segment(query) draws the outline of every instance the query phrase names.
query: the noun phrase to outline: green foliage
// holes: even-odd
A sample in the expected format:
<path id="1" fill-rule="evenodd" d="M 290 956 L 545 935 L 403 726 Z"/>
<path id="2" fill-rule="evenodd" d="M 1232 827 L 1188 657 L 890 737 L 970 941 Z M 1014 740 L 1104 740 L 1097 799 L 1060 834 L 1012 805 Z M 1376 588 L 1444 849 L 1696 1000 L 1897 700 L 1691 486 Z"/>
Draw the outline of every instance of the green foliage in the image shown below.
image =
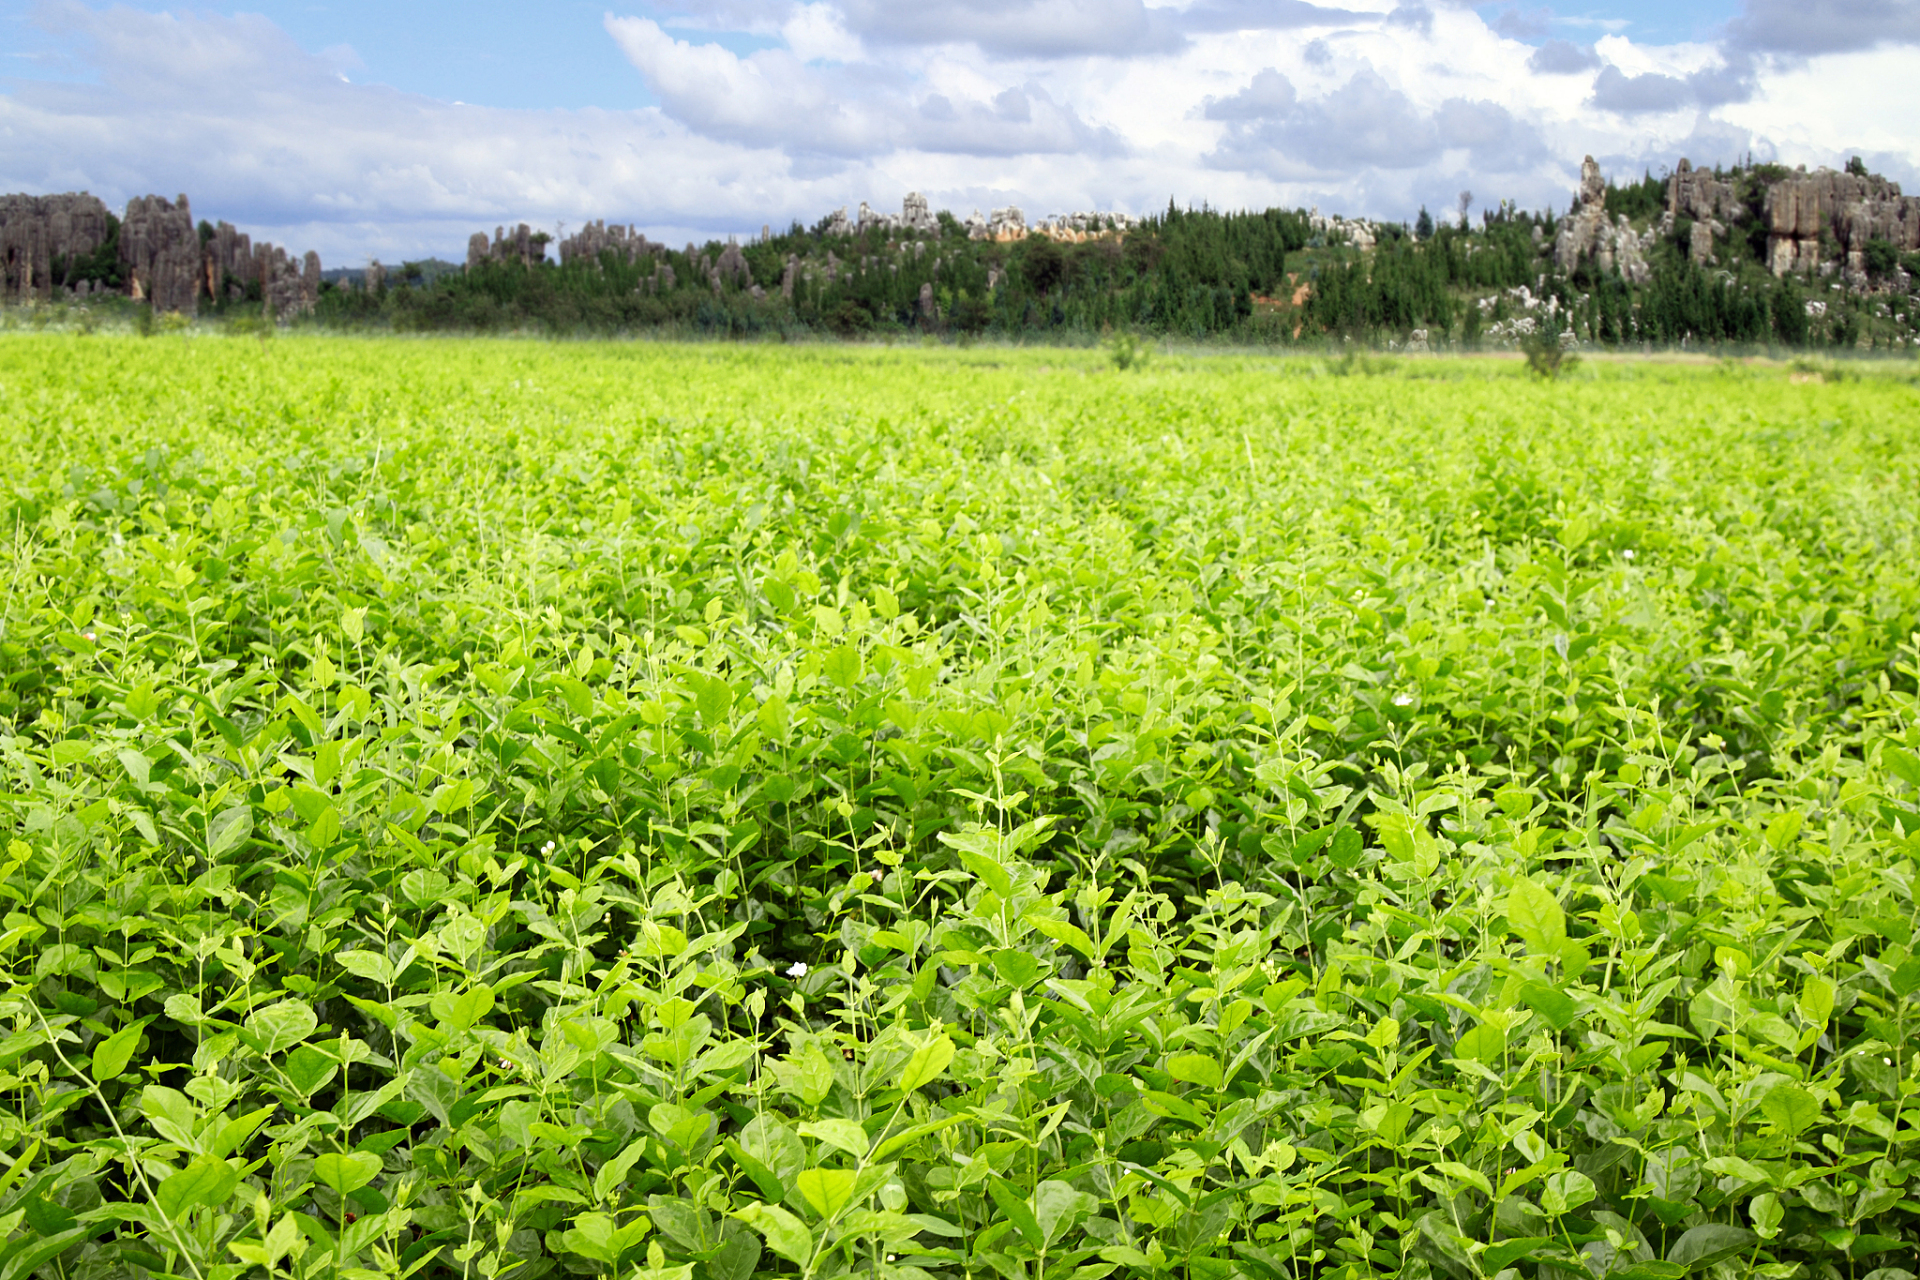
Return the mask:
<path id="1" fill-rule="evenodd" d="M 1152 354 L 1151 346 L 1129 331 L 1122 330 L 1109 335 L 1104 344 L 1110 359 L 1116 369 L 1122 372 L 1137 369 L 1144 370 L 1150 362 Z"/>
<path id="2" fill-rule="evenodd" d="M 1667 208 L 1667 180 L 1655 177 L 1648 171 L 1643 171 L 1642 179 L 1636 182 L 1617 185 L 1611 181 L 1607 183 L 1604 199 L 1604 208 L 1609 219 L 1616 219 L 1623 215 L 1635 223 L 1656 218 Z"/>
<path id="3" fill-rule="evenodd" d="M 1894 1275 L 1915 1247 L 1920 714 L 1912 382 L 1873 372 L 1834 387 L 1772 371 L 1603 364 L 1551 389 L 1487 361 L 1333 379 L 1315 362 L 1162 359 L 1136 377 L 1093 377 L 1103 354 L 314 340 L 182 344 L 49 335 L 0 343 L 8 591 L 0 600 L 0 1088 L 0 1241 L 6 1276 L 872 1278 L 1494 1278 Z"/>
<path id="4" fill-rule="evenodd" d="M 1883 238 L 1872 238 L 1867 240 L 1863 248 L 1864 267 L 1869 276 L 1877 280 L 1891 276 L 1899 264 L 1899 251 L 1891 242 Z"/>
<path id="5" fill-rule="evenodd" d="M 1556 380 L 1561 373 L 1569 371 L 1579 363 L 1578 357 L 1567 351 L 1560 335 L 1554 331 L 1552 326 L 1543 324 L 1524 336 L 1519 345 L 1525 357 L 1529 372 L 1548 381 Z"/>
<path id="6" fill-rule="evenodd" d="M 124 270 L 119 259 L 120 219 L 109 212 L 106 216 L 106 237 L 91 253 L 53 258 L 49 265 L 49 277 L 60 286 L 70 288 L 84 282 L 105 290 L 116 291 L 125 286 Z"/>

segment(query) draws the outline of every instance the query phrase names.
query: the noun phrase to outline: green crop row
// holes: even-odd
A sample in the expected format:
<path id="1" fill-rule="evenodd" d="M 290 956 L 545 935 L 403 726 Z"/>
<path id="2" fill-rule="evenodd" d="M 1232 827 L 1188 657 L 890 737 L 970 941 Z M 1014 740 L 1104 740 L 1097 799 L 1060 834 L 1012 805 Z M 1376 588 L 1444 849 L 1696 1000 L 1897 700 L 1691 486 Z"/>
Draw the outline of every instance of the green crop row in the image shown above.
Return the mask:
<path id="1" fill-rule="evenodd" d="M 41 337 L 0 342 L 0 503 L 7 539 L 0 623 L 0 1279 L 619 1276 L 622 1280 L 1404 1277 L 1408 1280 L 1911 1280 L 1920 1233 L 1918 708 L 1920 392 L 1895 375 L 1826 384 L 1782 370 L 1596 363 L 1549 385 L 1504 362 L 1360 365 L 1168 358 L 1123 374 L 1092 353 L 812 351 L 291 339 L 272 343 Z"/>

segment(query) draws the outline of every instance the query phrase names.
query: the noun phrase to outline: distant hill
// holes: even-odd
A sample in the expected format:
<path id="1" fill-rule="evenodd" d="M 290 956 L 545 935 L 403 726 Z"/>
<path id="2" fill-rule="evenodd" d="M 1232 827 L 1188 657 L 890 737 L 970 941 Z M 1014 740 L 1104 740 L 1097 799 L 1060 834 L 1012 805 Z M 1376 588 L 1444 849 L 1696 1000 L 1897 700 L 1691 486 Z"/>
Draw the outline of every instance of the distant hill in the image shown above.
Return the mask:
<path id="1" fill-rule="evenodd" d="M 881 336 L 911 333 L 1079 341 L 1116 330 L 1247 343 L 1358 342 L 1419 350 L 1476 349 L 1556 339 L 1564 346 L 1768 345 L 1913 349 L 1919 341 L 1911 288 L 1920 271 L 1920 202 L 1854 160 L 1844 171 L 1749 164 L 1706 171 L 1681 159 L 1670 174 L 1611 182 L 1589 157 L 1568 213 L 1520 211 L 1505 201 L 1473 222 L 1433 219 L 1424 209 L 1412 226 L 1291 209 L 1235 212 L 1171 207 L 1149 217 L 1083 211 L 1029 223 L 1017 207 L 959 218 L 910 194 L 898 215 L 861 206 L 750 239 L 670 248 L 633 227 L 594 221 L 561 240 L 522 224 L 472 236 L 465 264 L 438 259 L 324 271 L 313 253 L 300 262 L 272 245 L 252 246 L 228 224 L 194 224 L 185 199 L 140 198 L 117 220 L 92 196 L 0 197 L 0 302 L 121 294 L 161 310 L 268 313 L 280 320 L 411 329 Z"/>

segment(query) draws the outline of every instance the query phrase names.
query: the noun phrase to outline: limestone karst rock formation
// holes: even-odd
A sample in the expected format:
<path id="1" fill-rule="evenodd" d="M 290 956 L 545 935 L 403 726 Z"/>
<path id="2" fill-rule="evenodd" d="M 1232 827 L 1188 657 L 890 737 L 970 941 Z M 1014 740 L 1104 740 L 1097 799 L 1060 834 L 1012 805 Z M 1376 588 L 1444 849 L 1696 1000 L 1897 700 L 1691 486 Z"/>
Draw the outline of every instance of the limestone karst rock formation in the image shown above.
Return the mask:
<path id="1" fill-rule="evenodd" d="M 119 235 L 119 258 L 126 271 L 131 298 L 148 301 L 155 312 L 197 313 L 202 271 L 202 252 L 186 194 L 171 202 L 159 196 L 138 197 L 129 202 Z"/>
<path id="2" fill-rule="evenodd" d="M 206 297 L 216 300 L 236 300 L 245 296 L 248 283 L 257 280 L 250 237 L 222 220 L 214 226 L 212 236 L 205 239 L 203 247 L 203 292 Z"/>
<path id="3" fill-rule="evenodd" d="M 227 303 L 258 295 L 274 318 L 284 320 L 313 309 L 320 287 L 320 263 L 316 254 L 295 263 L 284 250 L 264 243 L 256 245 L 229 223 L 196 227 L 186 195 L 172 201 L 154 195 L 131 199 L 115 236 L 112 218 L 104 204 L 89 194 L 50 196 L 0 196 L 0 302 L 48 301 L 58 290 L 72 296 L 94 297 L 112 287 L 115 266 L 125 294 L 162 312 L 197 313 L 202 298 Z M 113 263 L 84 263 L 87 256 L 113 258 Z M 93 278 L 76 276 L 85 266 Z"/>
<path id="4" fill-rule="evenodd" d="M 1693 169 L 1689 161 L 1683 156 L 1668 179 L 1668 212 L 1677 217 L 1684 217 L 1697 221 L 1716 221 L 1729 225 L 1743 221 L 1748 213 L 1741 202 L 1735 185 L 1720 178 L 1711 170 Z"/>
<path id="5" fill-rule="evenodd" d="M 1582 162 L 1580 186 L 1575 210 L 1562 222 L 1554 244 L 1555 261 L 1562 271 L 1571 273 L 1587 262 L 1602 276 L 1617 270 L 1631 283 L 1643 284 L 1651 279 L 1651 268 L 1644 255 L 1651 246 L 1652 231 L 1644 238 L 1633 233 L 1625 214 L 1610 222 L 1605 207 L 1606 183 L 1593 157 L 1587 155 Z"/>
<path id="6" fill-rule="evenodd" d="M 526 267 L 545 260 L 546 243 L 552 238 L 543 232 L 536 232 L 527 223 L 520 223 L 509 233 L 505 227 L 496 227 L 491 244 L 487 241 L 483 232 L 474 234 L 469 240 L 467 266 L 474 267 L 484 262 L 507 263 L 514 262 Z"/>
<path id="7" fill-rule="evenodd" d="M 584 224 L 576 234 L 562 238 L 557 248 L 562 264 L 576 260 L 598 261 L 605 252 L 612 250 L 629 264 L 665 251 L 665 246 L 650 241 L 637 227 L 607 224 L 602 220 Z M 486 249 L 484 236 L 476 236 L 470 244 L 469 263 L 474 261 L 474 244 Z"/>
<path id="8" fill-rule="evenodd" d="M 70 281 L 55 278 L 56 263 L 70 273 L 73 259 L 94 253 L 109 237 L 109 214 L 104 204 L 85 192 L 43 196 L 11 195 L 0 197 L 0 302 L 48 301 L 54 287 Z"/>
<path id="9" fill-rule="evenodd" d="M 717 296 L 725 283 L 733 283 L 750 290 L 755 286 L 749 266 L 739 246 L 730 240 L 710 271 L 710 281 L 714 292 Z"/>
<path id="10" fill-rule="evenodd" d="M 1863 274 L 1867 241 L 1882 238 L 1904 253 L 1920 249 L 1920 197 L 1904 196 L 1898 184 L 1877 176 L 1838 172 L 1823 168 L 1810 173 L 1802 169 L 1768 187 L 1762 209 L 1768 232 L 1768 262 L 1775 275 L 1819 270 L 1823 265 L 1822 236 L 1837 242 L 1849 274 Z"/>
<path id="11" fill-rule="evenodd" d="M 926 197 L 918 192 L 911 192 L 905 197 L 900 223 L 901 230 L 925 234 L 937 233 L 939 229 L 938 220 L 931 211 Z"/>

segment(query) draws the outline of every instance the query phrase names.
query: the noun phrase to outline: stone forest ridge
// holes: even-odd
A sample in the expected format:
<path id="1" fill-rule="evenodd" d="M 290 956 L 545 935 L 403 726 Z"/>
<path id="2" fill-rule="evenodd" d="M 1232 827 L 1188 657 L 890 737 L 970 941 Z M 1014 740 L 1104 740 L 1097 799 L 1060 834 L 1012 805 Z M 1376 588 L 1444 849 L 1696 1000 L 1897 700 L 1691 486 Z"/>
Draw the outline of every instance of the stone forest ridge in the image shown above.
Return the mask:
<path id="1" fill-rule="evenodd" d="M 0 196 L 0 304 L 60 303 L 113 296 L 160 314 L 241 316 L 400 328 L 598 330 L 674 329 L 695 334 L 952 332 L 1039 336 L 1127 329 L 1268 343 L 1318 335 L 1468 351 L 1550 329 L 1570 343 L 1653 345 L 1719 341 L 1905 348 L 1920 345 L 1912 285 L 1920 270 L 1920 200 L 1855 160 L 1841 170 L 1748 163 L 1707 170 L 1680 159 L 1669 174 L 1610 182 L 1587 156 L 1569 209 L 1526 213 L 1504 201 L 1473 225 L 1422 216 L 1412 225 L 1283 209 L 1238 213 L 1170 207 L 1162 213 L 1074 212 L 1031 222 L 1017 205 L 957 216 L 911 192 L 897 213 L 842 206 L 813 223 L 674 249 L 634 226 L 595 220 L 556 235 L 522 223 L 473 233 L 462 264 L 435 261 L 323 274 L 319 257 L 252 240 L 227 222 L 196 222 L 187 198 L 136 197 L 118 217 L 89 193 Z"/>

